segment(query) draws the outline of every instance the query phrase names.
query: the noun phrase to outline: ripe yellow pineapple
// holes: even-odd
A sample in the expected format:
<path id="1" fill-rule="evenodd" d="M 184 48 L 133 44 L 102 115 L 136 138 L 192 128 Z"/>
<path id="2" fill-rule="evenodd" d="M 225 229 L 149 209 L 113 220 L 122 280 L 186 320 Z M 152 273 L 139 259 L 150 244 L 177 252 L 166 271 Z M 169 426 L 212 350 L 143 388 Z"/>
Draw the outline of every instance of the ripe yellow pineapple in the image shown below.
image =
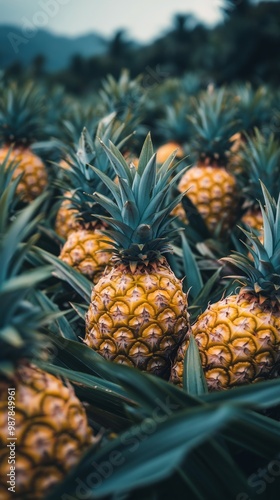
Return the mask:
<path id="1" fill-rule="evenodd" d="M 97 282 L 104 270 L 106 266 L 110 265 L 111 254 L 109 250 L 113 248 L 109 241 L 110 240 L 104 241 L 104 236 L 100 230 L 101 229 L 105 230 L 105 226 L 99 226 L 95 229 L 76 229 L 69 234 L 66 241 L 61 250 L 60 255 L 60 259 L 95 282 Z"/>
<path id="2" fill-rule="evenodd" d="M 6 145 L 0 149 L 0 163 L 3 163 L 8 156 L 9 162 L 15 162 L 17 165 L 14 172 L 13 177 L 15 179 L 20 176 L 22 176 L 17 188 L 17 193 L 24 202 L 30 202 L 42 193 L 48 184 L 48 180 L 47 171 L 43 161 L 28 148 L 24 148 L 20 147 L 12 149 L 9 154 L 10 147 Z"/>
<path id="3" fill-rule="evenodd" d="M 238 188 L 235 176 L 226 169 L 227 153 L 230 146 L 230 139 L 235 129 L 235 123 L 233 119 L 233 110 L 226 107 L 224 91 L 222 90 L 206 94 L 198 100 L 196 106 L 190 119 L 193 125 L 193 143 L 192 147 L 197 157 L 196 163 L 182 177 L 178 185 L 179 192 L 187 191 L 187 195 L 204 220 L 209 231 L 212 235 L 218 229 L 220 233 L 225 233 L 233 226 L 236 221 L 239 199 Z"/>
<path id="4" fill-rule="evenodd" d="M 31 220 L 41 203 L 40 198 L 23 210 L 11 224 L 4 217 L 8 212 L 8 204 L 13 199 L 14 191 L 11 184 L 0 199 L 1 221 L 0 254 L 2 270 L 0 280 L 1 295 L 0 358 L 0 468 L 1 472 L 0 485 L 0 496 L 2 500 L 22 499 L 40 500 L 49 492 L 53 485 L 64 478 L 69 470 L 76 464 L 95 438 L 89 426 L 84 408 L 69 384 L 39 368 L 36 363 L 45 358 L 48 339 L 39 330 L 42 326 L 46 327 L 53 319 L 53 310 L 42 309 L 34 300 L 36 284 L 49 277 L 51 272 L 49 268 L 22 271 L 23 260 L 30 247 L 30 242 L 22 243 L 21 239 L 34 230 L 39 218 Z"/>
<path id="5" fill-rule="evenodd" d="M 17 167 L 14 172 L 14 178 L 22 176 L 17 188 L 17 193 L 24 202 L 30 202 L 43 192 L 48 184 L 48 176 L 46 167 L 42 160 L 31 150 L 30 145 L 37 139 L 42 127 L 40 120 L 40 116 L 42 105 L 41 98 L 33 87 L 29 86 L 23 87 L 23 89 L 16 85 L 11 85 L 3 91 L 0 101 L 0 162 L 3 163 L 10 149 L 9 162 L 17 162 Z"/>
<path id="6" fill-rule="evenodd" d="M 119 180 L 118 184 L 110 183 L 107 177 L 96 172 L 110 188 L 114 201 L 98 193 L 94 194 L 94 199 L 109 212 L 111 217 L 101 217 L 112 229 L 106 231 L 113 241 L 113 267 L 105 272 L 93 289 L 90 306 L 86 316 L 86 330 L 85 343 L 109 360 L 133 366 L 165 377 L 169 377 L 170 361 L 189 325 L 186 294 L 182 291 L 182 284 L 171 270 L 164 255 L 171 251 L 170 242 L 174 235 L 169 217 L 171 211 L 181 198 L 181 194 L 171 203 L 167 201 L 169 191 L 178 178 L 179 173 L 168 182 L 174 171 L 174 166 L 170 166 L 174 159 L 174 155 L 158 169 L 150 137 L 148 134 L 142 149 L 137 170 L 134 166 L 129 167 L 117 148 L 111 144 L 110 149 L 104 146 L 106 152 L 111 161 Z"/>
<path id="7" fill-rule="evenodd" d="M 252 249 L 253 263 L 247 256 L 237 253 L 229 257 L 222 259 L 240 269 L 242 276 L 235 276 L 242 285 L 238 293 L 229 296 L 209 306 L 207 310 L 200 315 L 192 327 L 192 331 L 198 346 L 205 375 L 209 390 L 224 390 L 241 385 L 260 381 L 279 374 L 280 348 L 280 273 L 279 256 L 280 234 L 280 195 L 277 204 L 270 196 L 266 188 L 262 186 L 265 210 L 261 204 L 264 227 L 264 240 L 263 245 L 258 238 L 251 233 L 245 232 Z M 179 350 L 171 371 L 171 381 L 177 384 L 182 384 L 184 358 L 189 342 L 187 335 Z"/>
<path id="8" fill-rule="evenodd" d="M 29 498 L 33 500 L 41 499 L 51 488 L 55 484 L 64 478 L 67 472 L 78 462 L 82 455 L 94 440 L 92 432 L 88 424 L 85 410 L 75 394 L 70 384 L 66 385 L 63 381 L 27 362 L 21 360 L 11 375 L 0 374 L 0 440 L 5 446 L 1 446 L 0 459 L 1 478 L 0 483 L 0 497 L 4 500 Z M 11 449 L 5 445 L 13 443 L 13 439 L 7 440 L 9 436 L 16 438 L 15 445 L 16 494 L 8 491 L 8 487 L 12 485 L 7 483 L 8 475 L 11 471 L 8 457 L 13 457 Z M 11 403 L 9 409 L 11 413 L 9 423 L 7 413 L 7 397 Z"/>

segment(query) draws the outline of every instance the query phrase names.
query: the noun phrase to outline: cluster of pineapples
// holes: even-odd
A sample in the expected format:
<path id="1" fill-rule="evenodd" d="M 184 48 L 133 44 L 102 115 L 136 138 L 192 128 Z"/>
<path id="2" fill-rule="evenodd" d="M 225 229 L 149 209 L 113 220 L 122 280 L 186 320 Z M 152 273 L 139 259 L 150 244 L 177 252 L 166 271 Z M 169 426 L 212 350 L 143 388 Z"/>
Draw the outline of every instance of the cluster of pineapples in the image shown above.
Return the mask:
<path id="1" fill-rule="evenodd" d="M 0 123 L 1 297 L 0 357 L 1 389 L 1 441 L 5 443 L 8 427 L 4 395 L 10 386 L 15 388 L 17 415 L 17 499 L 39 499 L 77 463 L 84 452 L 96 441 L 94 424 L 88 422 L 85 409 L 69 382 L 45 371 L 46 353 L 57 317 L 69 315 L 74 345 L 108 361 L 128 366 L 165 379 L 170 386 L 186 384 L 188 351 L 193 337 L 198 348 L 201 365 L 209 391 L 220 391 L 278 377 L 280 368 L 280 176 L 280 142 L 267 123 L 268 94 L 251 88 L 198 88 L 194 95 L 186 96 L 185 86 L 163 84 L 158 103 L 159 111 L 153 121 L 149 115 L 151 94 L 156 101 L 155 90 L 150 94 L 143 88 L 140 77 L 132 81 L 125 70 L 118 81 L 110 77 L 104 82 L 98 98 L 75 104 L 75 117 L 62 105 L 62 114 L 52 126 L 52 137 L 39 131 L 50 112 L 42 92 L 28 86 L 22 89 L 13 84 L 3 91 L 0 101 Z M 65 281 L 87 301 L 81 304 L 79 295 L 64 309 L 56 298 L 64 294 Z M 0 453 L 0 462 L 4 477 L 0 484 L 1 498 L 13 498 L 6 487 L 7 448 Z M 216 291 L 208 285 L 215 275 Z M 160 102 L 169 91 L 166 108 Z M 51 268 L 40 265 L 43 261 L 52 262 Z M 65 366 L 58 354 L 57 366 Z"/>
<path id="2" fill-rule="evenodd" d="M 84 407 L 75 394 L 74 389 L 67 381 L 55 376 L 40 368 L 40 362 L 48 360 L 48 354 L 52 348 L 51 341 L 43 332 L 57 317 L 51 307 L 43 307 L 38 298 L 41 293 L 40 284 L 51 276 L 51 268 L 46 266 L 36 269 L 28 263 L 29 254 L 38 238 L 37 229 L 45 208 L 46 196 L 42 195 L 30 204 L 22 208 L 22 198 L 18 189 L 22 179 L 17 175 L 17 164 L 9 162 L 9 157 L 0 167 L 0 251 L 2 266 L 0 282 L 1 306 L 0 335 L 1 354 L 0 359 L 0 391 L 1 395 L 0 412 L 0 439 L 1 443 L 0 462 L 1 473 L 0 494 L 2 499 L 38 499 L 49 492 L 55 484 L 63 479 L 67 473 L 79 460 L 83 454 L 95 440 L 93 432 L 89 425 Z"/>

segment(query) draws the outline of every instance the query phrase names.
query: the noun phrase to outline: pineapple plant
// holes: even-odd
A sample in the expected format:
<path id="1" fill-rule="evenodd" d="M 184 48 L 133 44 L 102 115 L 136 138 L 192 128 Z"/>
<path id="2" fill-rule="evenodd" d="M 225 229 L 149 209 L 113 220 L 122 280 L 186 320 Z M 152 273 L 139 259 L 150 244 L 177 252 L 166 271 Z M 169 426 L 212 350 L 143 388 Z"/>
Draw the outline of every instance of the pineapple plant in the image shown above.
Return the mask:
<path id="1" fill-rule="evenodd" d="M 38 500 L 44 497 L 54 485 L 63 479 L 95 439 L 88 422 L 85 410 L 69 383 L 45 371 L 39 367 L 41 361 L 47 359 L 48 349 L 51 345 L 47 337 L 42 331 L 54 318 L 53 310 L 44 309 L 35 302 L 36 286 L 51 275 L 51 269 L 46 267 L 35 269 L 25 268 L 26 258 L 35 240 L 30 234 L 34 232 L 41 216 L 35 216 L 42 203 L 41 197 L 30 204 L 21 211 L 12 222 L 9 222 L 9 206 L 14 196 L 15 188 L 12 183 L 4 191 L 0 199 L 1 221 L 0 251 L 1 261 L 0 292 L 1 296 L 0 333 L 1 352 L 0 357 L 0 440 L 1 444 L 0 457 L 1 478 L 0 483 L 0 497 L 4 500 L 14 499 Z"/>
<path id="2" fill-rule="evenodd" d="M 78 144 L 73 143 L 69 147 L 63 146 L 64 156 L 68 158 L 59 162 L 57 177 L 61 179 L 56 183 L 62 192 L 62 201 L 57 212 L 54 226 L 56 232 L 61 238 L 66 239 L 73 230 L 81 229 L 83 225 L 89 226 L 89 220 L 84 221 L 80 212 L 85 211 L 85 216 L 88 211 L 87 206 L 90 200 L 88 196 L 83 196 L 85 193 L 90 194 L 94 191 L 99 180 L 89 166 L 89 162 L 94 162 L 99 169 L 106 171 L 109 175 L 110 164 L 98 140 L 102 139 L 105 143 L 110 139 L 117 142 L 120 147 L 128 138 L 121 139 L 123 131 L 123 125 L 119 126 L 116 122 L 116 115 L 113 113 L 102 118 L 90 134 L 86 127 L 81 128 Z M 91 133 L 94 137 L 92 141 Z"/>
<path id="3" fill-rule="evenodd" d="M 132 78 L 128 69 L 124 68 L 121 71 L 118 79 L 115 79 L 110 73 L 101 83 L 101 87 L 98 93 L 99 101 L 99 107 L 102 117 L 111 113 L 115 113 L 115 117 L 116 125 L 123 126 L 123 134 L 126 136 L 130 135 L 131 140 L 126 143 L 126 147 L 123 152 L 124 156 L 134 158 L 138 156 L 139 145 L 141 141 L 141 137 L 146 134 L 145 118 L 147 114 L 145 108 L 147 92 L 144 83 L 144 77 L 140 73 L 136 78 Z M 131 131 L 138 132 L 134 136 L 131 135 Z"/>
<path id="4" fill-rule="evenodd" d="M 105 231 L 112 241 L 112 267 L 106 269 L 102 276 L 93 288 L 90 305 L 86 315 L 86 333 L 84 342 L 104 357 L 115 362 L 132 366 L 167 378 L 170 370 L 170 361 L 189 325 L 189 319 L 187 309 L 187 295 L 183 292 L 182 283 L 174 274 L 167 262 L 165 254 L 171 251 L 170 241 L 178 232 L 171 228 L 172 219 L 168 216 L 183 195 L 179 194 L 176 199 L 170 201 L 169 194 L 172 187 L 182 173 L 178 173 L 168 182 L 177 165 L 172 165 L 174 154 L 159 169 L 149 133 L 142 147 L 137 170 L 132 163 L 129 167 L 124 158 L 116 147 L 111 142 L 110 147 L 103 145 L 118 178 L 118 184 L 114 183 L 98 169 L 94 169 L 110 190 L 113 198 L 105 197 L 100 193 L 94 193 L 93 198 L 111 215 L 99 217 L 110 227 Z"/>
<path id="5" fill-rule="evenodd" d="M 135 79 L 131 78 L 129 70 L 125 69 L 122 69 L 118 80 L 116 79 L 110 74 L 102 81 L 99 93 L 100 99 L 100 107 L 104 115 L 111 113 L 116 113 L 116 120 L 119 124 L 124 124 L 124 132 L 126 135 L 130 134 L 132 130 L 140 132 L 143 127 L 141 124 L 143 120 L 144 112 L 144 106 L 146 94 L 145 88 L 143 84 L 143 77 L 140 73 Z M 130 149 L 127 149 L 127 155 L 131 154 Z"/>
<path id="6" fill-rule="evenodd" d="M 258 200 L 263 200 L 263 194 L 259 180 L 261 180 L 273 198 L 277 199 L 279 191 L 280 161 L 280 144 L 271 133 L 267 139 L 260 130 L 256 128 L 253 136 L 247 138 L 246 144 L 243 148 L 241 155 L 242 159 L 241 164 L 244 178 L 243 183 L 245 185 L 244 190 L 247 202 L 247 209 L 241 220 L 245 225 L 250 227 L 261 234 L 262 232 L 262 215 Z"/>
<path id="7" fill-rule="evenodd" d="M 81 131 L 84 127 L 91 133 L 96 129 L 101 118 L 102 118 L 101 113 L 90 101 L 86 104 L 75 100 L 68 102 L 68 108 L 60 120 L 60 132 L 59 137 L 63 144 L 69 144 L 71 148 L 76 149 L 79 143 Z"/>
<path id="8" fill-rule="evenodd" d="M 3 162 L 9 153 L 9 161 L 17 162 L 17 167 L 14 172 L 13 178 L 21 177 L 17 187 L 17 192 L 24 203 L 28 203 L 34 199 L 44 191 L 48 184 L 48 175 L 46 167 L 41 158 L 32 151 L 31 146 L 33 142 L 38 139 L 39 132 L 42 128 L 41 118 L 42 114 L 42 97 L 38 91 L 31 85 L 27 85 L 22 88 L 12 82 L 7 88 L 3 89 L 0 101 L 0 162 Z"/>
<path id="9" fill-rule="evenodd" d="M 189 101 L 184 96 L 171 105 L 166 106 L 165 117 L 157 121 L 156 125 L 159 133 L 161 133 L 165 140 L 165 142 L 157 148 L 157 162 L 160 164 L 164 163 L 169 156 L 177 149 L 176 155 L 177 159 L 185 157 L 184 147 L 189 138 L 190 125 L 187 119 L 187 115 L 189 111 Z"/>
<path id="10" fill-rule="evenodd" d="M 239 202 L 238 188 L 236 178 L 226 169 L 227 155 L 230 145 L 229 141 L 236 127 L 234 116 L 235 111 L 227 106 L 225 93 L 222 89 L 218 91 L 210 90 L 196 101 L 193 113 L 190 118 L 193 128 L 193 139 L 191 147 L 196 158 L 195 164 L 182 176 L 178 186 L 180 192 L 187 192 L 187 196 L 199 212 L 211 235 L 215 232 L 222 234 L 227 232 L 235 224 Z"/>
<path id="11" fill-rule="evenodd" d="M 255 128 L 259 128 L 261 130 L 266 127 L 270 117 L 268 93 L 267 89 L 263 86 L 254 89 L 248 81 L 246 84 L 237 86 L 233 89 L 234 101 L 237 111 L 237 119 L 239 124 L 238 131 L 234 133 L 230 139 L 231 143 L 230 152 L 229 163 L 231 171 L 237 174 L 240 173 L 242 161 L 242 148 L 247 142 L 247 138 L 253 136 Z"/>
<path id="12" fill-rule="evenodd" d="M 238 292 L 228 296 L 210 305 L 198 318 L 192 327 L 192 331 L 198 346 L 207 383 L 209 390 L 224 390 L 242 385 L 261 381 L 279 374 L 280 346 L 280 272 L 279 257 L 280 235 L 280 194 L 276 203 L 263 184 L 262 189 L 265 206 L 260 203 L 264 228 L 263 244 L 253 232 L 244 231 L 249 243 L 244 243 L 252 256 L 254 262 L 247 256 L 237 252 L 221 259 L 234 267 L 235 271 L 239 269 L 240 274 L 231 277 L 237 279 L 242 285 Z M 187 335 L 178 351 L 177 356 L 173 365 L 170 379 L 173 383 L 182 384 L 184 359 L 189 345 L 189 339 Z"/>
<path id="13" fill-rule="evenodd" d="M 97 168 L 113 178 L 115 174 L 105 153 L 99 142 L 101 137 L 104 142 L 108 142 L 109 137 L 118 142 L 120 147 L 127 139 L 120 140 L 123 130 L 123 126 L 117 126 L 114 131 L 115 121 L 115 114 L 104 118 L 99 122 L 93 142 L 85 128 L 82 133 L 77 154 L 71 155 L 73 159 L 69 169 L 64 174 L 66 179 L 64 183 L 67 190 L 71 184 L 72 190 L 64 193 L 65 198 L 56 216 L 55 227 L 57 233 L 66 239 L 61 249 L 60 258 L 65 262 L 86 276 L 91 280 L 96 281 L 109 263 L 111 255 L 108 251 L 111 245 L 104 241 L 101 231 L 106 228 L 106 224 L 92 214 L 101 212 L 105 215 L 103 208 L 97 205 L 90 196 L 97 188 L 105 195 L 109 194 L 107 188 L 89 165 L 89 162 L 94 162 Z"/>

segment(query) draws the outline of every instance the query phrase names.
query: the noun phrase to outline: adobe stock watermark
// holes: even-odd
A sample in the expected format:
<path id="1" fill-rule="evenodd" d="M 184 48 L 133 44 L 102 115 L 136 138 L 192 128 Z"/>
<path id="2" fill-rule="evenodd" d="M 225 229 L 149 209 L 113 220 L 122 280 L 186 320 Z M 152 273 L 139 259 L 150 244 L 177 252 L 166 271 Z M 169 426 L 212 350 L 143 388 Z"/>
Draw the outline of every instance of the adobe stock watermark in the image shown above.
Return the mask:
<path id="1" fill-rule="evenodd" d="M 75 480 L 76 484 L 75 492 L 74 490 L 72 495 L 66 493 L 62 495 L 61 500 L 75 500 L 78 498 L 81 500 L 88 500 L 92 498 L 92 491 L 103 483 L 103 481 L 110 477 L 117 468 L 121 466 L 126 462 L 128 457 L 120 451 L 112 450 L 109 455 L 107 460 L 98 463 L 94 461 L 91 464 L 92 470 L 83 482 L 78 476 Z M 153 411 L 151 416 L 142 421 L 135 429 L 135 433 L 133 436 L 128 429 L 122 436 L 121 441 L 123 445 L 125 445 L 127 451 L 132 454 L 136 453 L 141 443 L 147 439 L 157 430 L 159 424 L 163 422 L 179 408 L 179 405 L 171 402 L 169 396 L 162 402 L 158 397 L 155 401 L 156 406 Z"/>
<path id="2" fill-rule="evenodd" d="M 12 493 L 16 493 L 16 439 L 17 441 L 16 432 L 16 389 L 9 386 L 7 396 L 7 443 L 6 445 L 8 449 L 8 466 L 9 466 L 7 474 L 7 490 Z"/>
<path id="3" fill-rule="evenodd" d="M 158 63 L 155 68 L 153 68 L 149 65 L 145 67 L 145 71 L 143 77 L 142 84 L 144 89 L 149 89 L 149 90 L 156 87 L 161 84 L 170 76 L 169 72 L 166 72 Z"/>
<path id="4" fill-rule="evenodd" d="M 10 43 L 15 53 L 18 54 L 20 50 L 21 46 L 28 44 L 30 40 L 36 36 L 38 29 L 46 27 L 51 19 L 55 17 L 59 12 L 62 6 L 69 4 L 71 0 L 39 0 L 37 4 L 39 9 L 28 19 L 25 15 L 21 19 L 21 34 L 10 31 L 7 36 Z"/>
<path id="5" fill-rule="evenodd" d="M 248 485 L 254 490 L 254 499 L 258 495 L 262 495 L 266 491 L 267 485 L 273 483 L 276 479 L 280 477 L 280 453 L 275 458 L 275 459 L 269 462 L 266 467 L 257 469 L 257 471 L 250 475 L 247 481 Z M 237 495 L 236 500 L 251 500 L 251 498 L 246 492 L 241 492 Z M 279 483 L 279 489 L 280 487 L 280 480 L 278 479 Z"/>

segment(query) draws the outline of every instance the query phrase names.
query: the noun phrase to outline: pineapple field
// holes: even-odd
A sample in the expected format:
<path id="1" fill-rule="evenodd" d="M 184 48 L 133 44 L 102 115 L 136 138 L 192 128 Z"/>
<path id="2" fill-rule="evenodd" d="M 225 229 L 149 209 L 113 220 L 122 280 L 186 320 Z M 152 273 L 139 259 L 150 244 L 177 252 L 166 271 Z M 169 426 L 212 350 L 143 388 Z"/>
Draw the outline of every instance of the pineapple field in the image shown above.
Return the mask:
<path id="1" fill-rule="evenodd" d="M 280 127 L 279 92 L 267 85 L 246 83 L 212 84 L 191 73 L 181 77 L 168 77 L 155 85 L 145 86 L 145 74 L 134 76 L 124 68 L 117 77 L 110 74 L 83 97 L 62 91 L 61 87 L 3 78 L 0 82 L 0 346 L 0 441 L 0 500 L 81 500 L 85 499 L 144 500 L 275 500 L 279 497 L 280 477 Z"/>

